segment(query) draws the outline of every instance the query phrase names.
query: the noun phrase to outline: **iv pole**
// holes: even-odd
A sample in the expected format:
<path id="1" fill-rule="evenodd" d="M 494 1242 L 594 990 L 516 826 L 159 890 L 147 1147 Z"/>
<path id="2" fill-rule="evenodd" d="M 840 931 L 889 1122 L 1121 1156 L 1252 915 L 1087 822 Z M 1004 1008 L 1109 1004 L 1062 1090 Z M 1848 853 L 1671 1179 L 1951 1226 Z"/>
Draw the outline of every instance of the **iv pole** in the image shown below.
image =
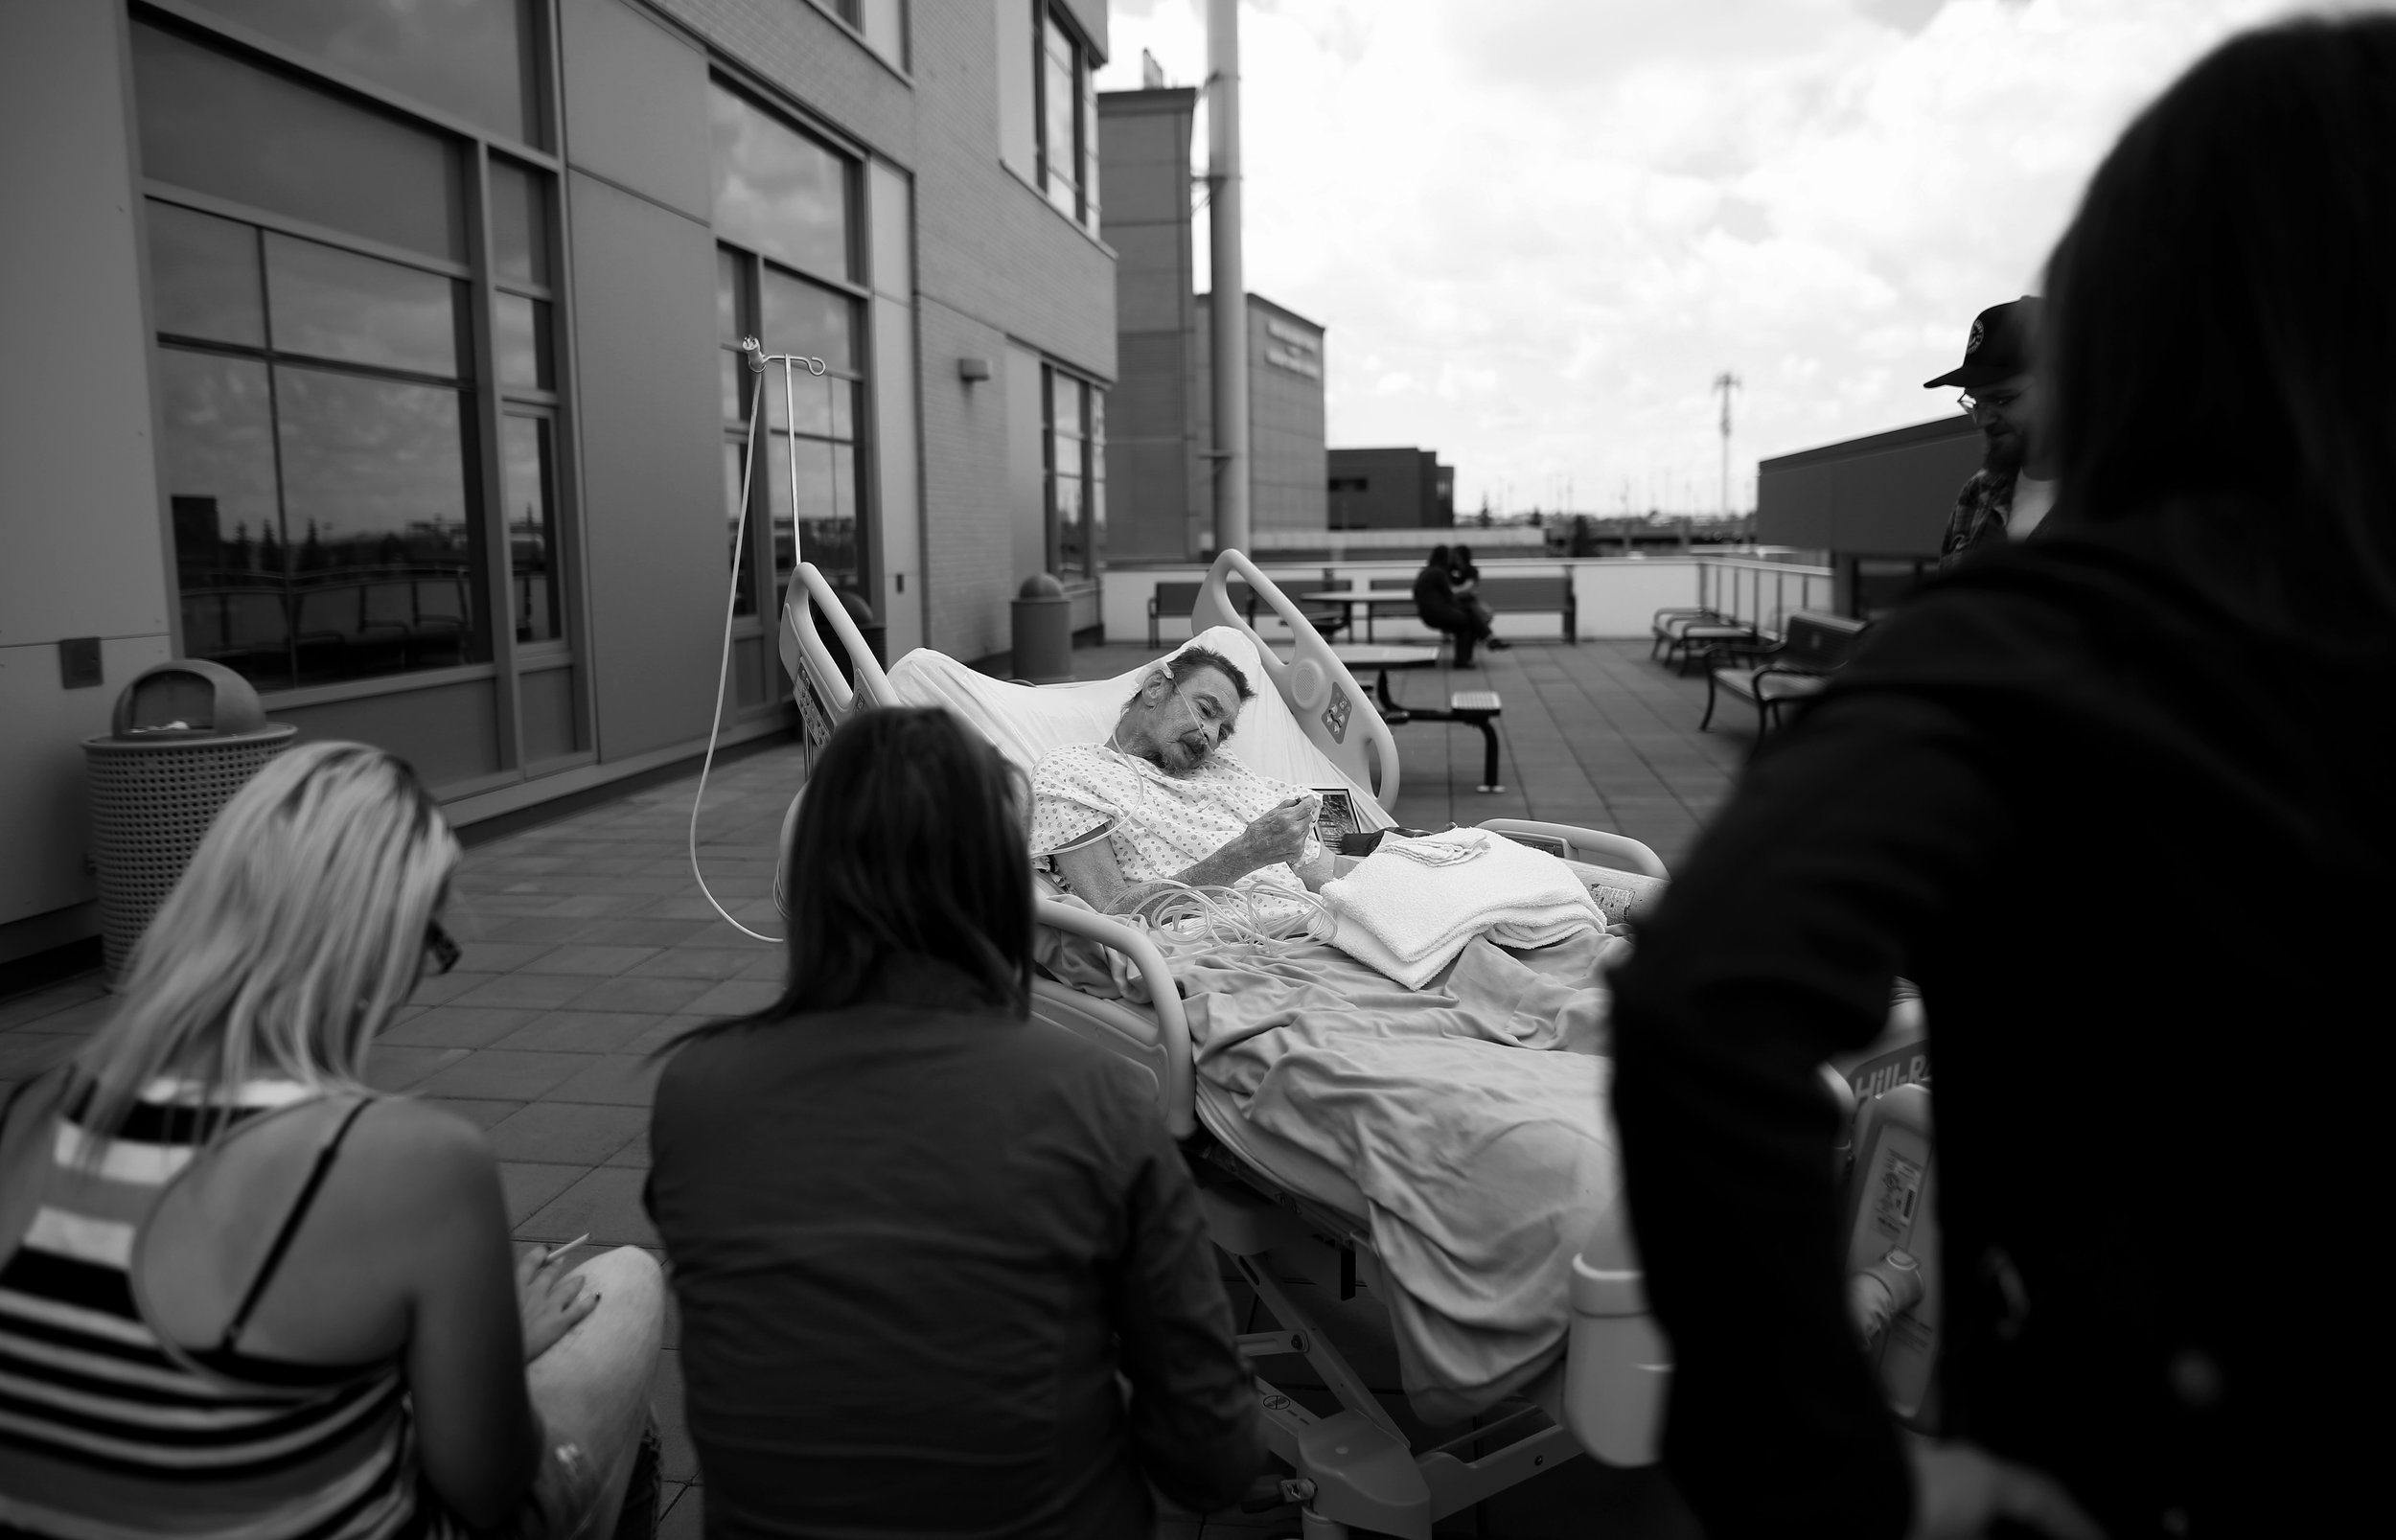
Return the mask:
<path id="1" fill-rule="evenodd" d="M 725 921 L 753 939 L 776 944 L 786 938 L 764 935 L 745 926 L 726 909 L 705 883 L 697 853 L 697 829 L 707 779 L 720 734 L 729 669 L 732 626 L 745 575 L 742 561 L 750 515 L 759 426 L 770 414 L 770 386 L 760 378 L 751 402 L 727 597 L 712 724 L 688 825 L 686 845 L 692 873 L 703 896 Z M 814 377 L 827 378 L 828 365 L 825 359 L 808 355 L 767 355 L 758 337 L 744 337 L 741 346 L 751 374 L 762 377 L 771 362 L 782 365 L 786 420 L 791 430 L 784 435 L 793 528 L 794 572 L 801 559 L 801 526 L 799 517 L 795 370 L 802 368 Z M 837 461 L 827 460 L 831 507 L 837 513 L 839 502 Z M 812 742 L 802 728 L 803 780 L 812 774 Z M 831 381 L 827 379 L 827 428 L 831 419 Z"/>

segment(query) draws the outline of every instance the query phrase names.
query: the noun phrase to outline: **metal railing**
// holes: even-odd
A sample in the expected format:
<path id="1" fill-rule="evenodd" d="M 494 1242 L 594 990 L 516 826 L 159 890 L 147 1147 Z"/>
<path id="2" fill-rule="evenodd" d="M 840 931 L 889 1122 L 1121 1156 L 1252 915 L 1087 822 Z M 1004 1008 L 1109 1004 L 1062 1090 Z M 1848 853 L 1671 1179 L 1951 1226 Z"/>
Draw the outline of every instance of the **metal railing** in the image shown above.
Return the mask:
<path id="1" fill-rule="evenodd" d="M 1785 632 L 1786 616 L 1801 610 L 1828 611 L 1834 608 L 1834 582 L 1832 568 L 1750 559 L 1699 556 L 1696 560 L 1699 605 L 1775 637 Z"/>

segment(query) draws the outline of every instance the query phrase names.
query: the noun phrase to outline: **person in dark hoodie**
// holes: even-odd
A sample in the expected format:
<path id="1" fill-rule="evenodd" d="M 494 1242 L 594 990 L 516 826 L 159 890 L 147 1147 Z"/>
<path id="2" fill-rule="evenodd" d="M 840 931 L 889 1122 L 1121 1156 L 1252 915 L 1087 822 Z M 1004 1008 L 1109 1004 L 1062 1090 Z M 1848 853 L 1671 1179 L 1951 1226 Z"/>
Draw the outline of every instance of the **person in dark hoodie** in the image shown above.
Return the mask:
<path id="1" fill-rule="evenodd" d="M 1427 626 L 1454 636 L 1456 667 L 1472 667 L 1474 647 L 1489 636 L 1488 625 L 1471 605 L 1456 592 L 1451 568 L 1451 549 L 1443 544 L 1433 548 L 1413 585 L 1412 594 L 1419 618 Z"/>
<path id="2" fill-rule="evenodd" d="M 2351 1410 L 2381 1382 L 2377 1304 L 2340 1302 L 2339 1239 L 2384 1200 L 2357 1087 L 2308 1072 L 2346 1060 L 2357 1000 L 2379 1000 L 2396 886 L 2396 736 L 2383 699 L 2396 647 L 2396 15 L 2290 22 L 2238 36 L 2197 64 L 2125 130 L 2050 263 L 2046 351 L 2063 497 L 2038 541 L 1992 550 L 1918 591 L 1788 731 L 1768 741 L 1612 980 L 1624 1179 L 1653 1303 L 1676 1354 L 1664 1457 L 1711 1534 L 2137 1536 L 2336 1532 L 2377 1504 L 2376 1419 Z M 1921 985 L 1934 1066 L 1945 1299 L 1941 1440 L 1900 1438 L 1844 1314 L 1831 1107 L 1814 1067 L 1876 1035 L 1899 974 Z"/>
<path id="3" fill-rule="evenodd" d="M 865 712 L 841 727 L 818 759 L 790 841 L 789 970 L 783 997 L 756 1015 L 701 1029 L 675 1048 L 656 1091 L 647 1205 L 673 1268 L 690 1430 L 706 1487 L 706 1532 L 713 1537 L 883 1535 L 1104 1540 L 1151 1532 L 1153 1488 L 1201 1513 L 1240 1499 L 1264 1466 L 1262 1425 L 1193 1184 L 1142 1069 L 1029 1016 L 1033 887 L 1023 827 L 1021 776 L 949 712 L 895 707 Z"/>

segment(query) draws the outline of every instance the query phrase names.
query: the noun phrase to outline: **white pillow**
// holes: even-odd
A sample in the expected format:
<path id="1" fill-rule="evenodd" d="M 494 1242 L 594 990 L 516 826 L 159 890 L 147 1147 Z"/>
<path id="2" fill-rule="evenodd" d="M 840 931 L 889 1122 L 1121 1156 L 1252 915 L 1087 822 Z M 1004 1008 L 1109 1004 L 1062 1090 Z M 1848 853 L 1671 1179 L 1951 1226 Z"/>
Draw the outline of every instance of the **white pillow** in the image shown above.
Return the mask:
<path id="1" fill-rule="evenodd" d="M 1103 742 L 1109 737 L 1125 703 L 1158 664 L 1154 661 L 1106 680 L 1035 687 L 993 678 L 937 652 L 918 648 L 887 670 L 895 704 L 947 706 L 979 729 L 1028 775 L 1040 758 L 1058 747 Z M 1242 706 L 1233 734 L 1220 748 L 1263 776 L 1310 788 L 1349 790 L 1360 828 L 1387 827 L 1393 822 L 1371 796 L 1330 761 L 1304 734 L 1282 699 L 1267 680 L 1249 636 L 1228 626 L 1207 629 L 1164 656 L 1169 658 L 1189 647 L 1209 647 L 1241 669 L 1257 695 Z"/>

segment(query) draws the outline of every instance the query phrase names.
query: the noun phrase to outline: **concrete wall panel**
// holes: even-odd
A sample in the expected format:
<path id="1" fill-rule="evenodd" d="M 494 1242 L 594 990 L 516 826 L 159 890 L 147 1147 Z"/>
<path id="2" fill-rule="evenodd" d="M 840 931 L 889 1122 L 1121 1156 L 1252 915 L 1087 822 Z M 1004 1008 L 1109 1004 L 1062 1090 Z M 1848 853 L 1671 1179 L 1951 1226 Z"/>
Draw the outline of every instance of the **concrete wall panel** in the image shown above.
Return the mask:
<path id="1" fill-rule="evenodd" d="M 564 0 L 560 39 L 567 158 L 571 164 L 703 220 L 709 217 L 712 195 L 705 59 L 699 50 L 621 0 Z"/>
<path id="2" fill-rule="evenodd" d="M 726 571 L 725 501 L 714 314 L 714 247 L 708 227 L 581 175 L 571 185 L 584 456 L 584 535 L 593 609 L 601 618 L 593 638 L 597 747 L 605 759 L 702 737 L 709 727 Z"/>

